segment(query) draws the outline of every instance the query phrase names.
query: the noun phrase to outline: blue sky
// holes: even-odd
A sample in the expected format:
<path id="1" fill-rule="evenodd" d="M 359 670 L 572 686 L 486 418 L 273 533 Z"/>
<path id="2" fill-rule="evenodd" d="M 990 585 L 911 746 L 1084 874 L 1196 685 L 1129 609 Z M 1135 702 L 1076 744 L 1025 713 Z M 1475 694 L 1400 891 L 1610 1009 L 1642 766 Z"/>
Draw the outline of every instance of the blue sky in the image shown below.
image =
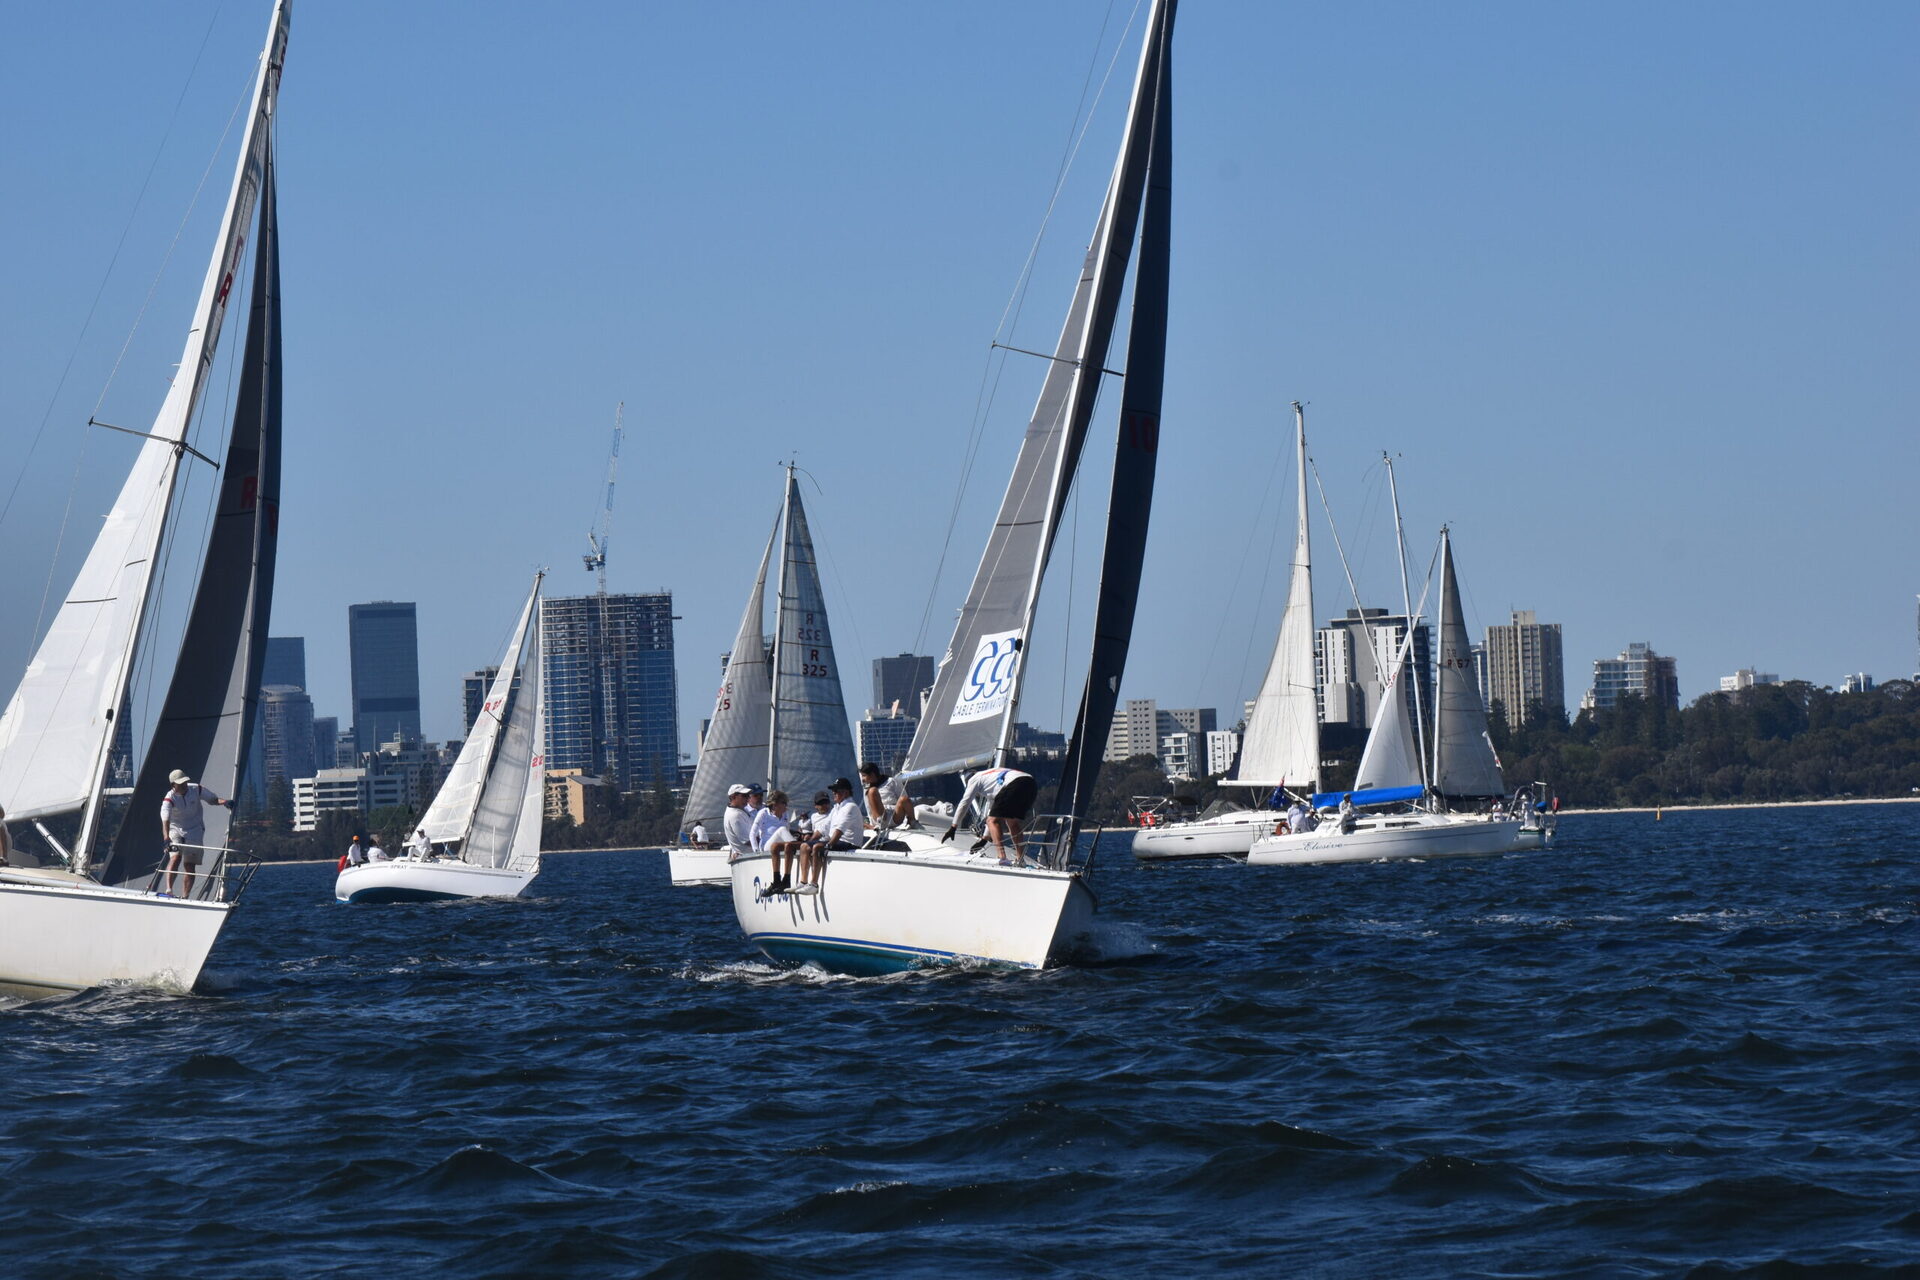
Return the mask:
<path id="1" fill-rule="evenodd" d="M 1905 4 L 1323 5 L 1187 0 L 1176 37 L 1176 208 L 1169 366 L 1155 524 L 1125 695 L 1233 709 L 1255 685 L 1281 606 L 1274 518 L 1287 519 L 1286 402 L 1309 400 L 1310 441 L 1370 604 L 1398 599 L 1379 452 L 1396 451 L 1414 562 L 1450 521 L 1474 632 L 1521 607 L 1563 624 L 1570 701 L 1597 659 L 1642 639 L 1675 656 L 1688 699 L 1742 665 L 1832 684 L 1856 669 L 1886 678 L 1915 670 L 1916 285 L 1914 150 L 1920 10 Z M 346 605 L 379 597 L 419 601 L 426 730 L 458 732 L 458 676 L 498 651 L 535 565 L 560 593 L 592 588 L 578 558 L 595 515 L 614 403 L 626 400 L 629 430 L 609 574 L 614 589 L 676 592 L 683 739 L 705 713 L 780 491 L 776 461 L 792 453 L 820 483 L 810 500 L 850 703 L 865 705 L 870 657 L 943 646 L 1039 382 L 1037 361 L 990 359 L 989 341 L 1051 345 L 1112 159 L 1137 24 L 1050 221 L 1016 325 L 998 328 L 1044 214 L 1090 72 L 1097 84 L 1131 16 L 1130 3 L 396 5 L 306 0 L 295 9 L 280 127 L 289 445 L 274 633 L 305 635 L 318 711 L 346 714 Z M 0 672 L 17 672 L 30 651 L 51 560 L 57 600 L 122 475 L 129 448 L 83 423 L 150 421 L 176 356 L 231 165 L 230 142 L 190 218 L 181 219 L 254 64 L 266 4 L 0 6 L 0 116 L 9 121 L 0 222 L 0 492 L 14 492 L 0 525 Z M 1024 718 L 1059 725 L 1088 613 L 1100 500 L 1080 501 L 1035 648 Z M 943 577 L 933 582 L 981 386 L 998 378 Z M 110 385 L 111 370 L 177 230 L 180 241 Z M 1320 576 L 1319 613 L 1349 604 L 1332 571 Z"/>

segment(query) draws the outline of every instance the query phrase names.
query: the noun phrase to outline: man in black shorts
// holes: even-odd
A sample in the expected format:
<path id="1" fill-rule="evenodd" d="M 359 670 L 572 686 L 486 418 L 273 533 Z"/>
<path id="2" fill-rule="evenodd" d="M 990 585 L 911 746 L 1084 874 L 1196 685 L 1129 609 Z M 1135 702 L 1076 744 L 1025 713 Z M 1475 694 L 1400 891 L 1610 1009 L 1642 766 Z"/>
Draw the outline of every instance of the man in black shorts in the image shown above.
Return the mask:
<path id="1" fill-rule="evenodd" d="M 966 822 L 970 811 L 985 813 L 986 838 L 994 844 L 1000 866 L 1023 863 L 1020 843 L 1027 818 L 1037 797 L 1037 783 L 1031 775 L 1019 770 L 1001 767 L 985 769 L 973 775 L 955 812 L 954 822 L 941 839 L 951 841 L 961 823 Z"/>

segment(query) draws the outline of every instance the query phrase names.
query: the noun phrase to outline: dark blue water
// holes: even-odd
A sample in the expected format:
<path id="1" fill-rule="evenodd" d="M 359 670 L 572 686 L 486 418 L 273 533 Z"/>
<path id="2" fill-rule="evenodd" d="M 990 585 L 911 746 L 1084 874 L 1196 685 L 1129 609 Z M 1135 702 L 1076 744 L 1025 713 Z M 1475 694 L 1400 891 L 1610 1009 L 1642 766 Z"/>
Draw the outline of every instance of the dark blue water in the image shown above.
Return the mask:
<path id="1" fill-rule="evenodd" d="M 330 903 L 330 866 L 266 868 L 217 948 L 199 996 L 106 992 L 0 1012 L 0 1270 L 11 1276 L 431 1276 L 1190 1275 L 1205 1272 L 1371 1276 L 1920 1275 L 1920 870 L 1914 806 L 1567 818 L 1556 850 L 1491 860 L 1288 869 L 1138 868 L 1111 843 L 1097 874 L 1108 923 L 1106 964 L 1036 973 L 948 972 L 853 980 L 772 968 L 745 951 L 723 892 L 669 889 L 659 854 L 553 856 L 532 898 L 515 902 L 343 908 Z"/>

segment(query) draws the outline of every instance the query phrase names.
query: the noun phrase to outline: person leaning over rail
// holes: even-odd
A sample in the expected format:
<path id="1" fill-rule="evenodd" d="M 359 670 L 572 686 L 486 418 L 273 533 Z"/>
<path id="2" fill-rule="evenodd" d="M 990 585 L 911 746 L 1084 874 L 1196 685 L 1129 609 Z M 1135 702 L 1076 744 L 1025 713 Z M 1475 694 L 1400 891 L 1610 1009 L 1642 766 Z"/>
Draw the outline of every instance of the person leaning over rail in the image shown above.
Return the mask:
<path id="1" fill-rule="evenodd" d="M 170 787 L 160 805 L 163 843 L 167 850 L 167 860 L 158 897 L 194 897 L 198 887 L 195 882 L 205 855 L 205 805 L 232 807 L 232 802 L 218 797 L 197 783 L 184 770 L 176 769 L 170 773 Z M 167 892 L 176 886 L 179 892 Z"/>
<path id="2" fill-rule="evenodd" d="M 1016 769 L 1002 767 L 984 769 L 974 774 L 954 812 L 953 822 L 941 839 L 951 841 L 971 808 L 985 815 L 986 839 L 973 846 L 976 850 L 989 840 L 994 845 L 1000 865 L 1020 865 L 1025 862 L 1020 848 L 1025 822 L 1037 797 L 1037 782 L 1031 775 Z M 1008 845 L 1003 839 L 1010 843 L 1012 856 L 1008 857 Z"/>

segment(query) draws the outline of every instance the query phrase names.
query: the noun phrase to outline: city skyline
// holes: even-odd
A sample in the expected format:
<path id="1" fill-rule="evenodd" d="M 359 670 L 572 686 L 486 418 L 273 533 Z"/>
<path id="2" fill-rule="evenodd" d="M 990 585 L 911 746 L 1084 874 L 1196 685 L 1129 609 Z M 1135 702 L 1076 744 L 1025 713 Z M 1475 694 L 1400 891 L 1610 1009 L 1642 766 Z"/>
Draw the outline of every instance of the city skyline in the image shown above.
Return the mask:
<path id="1" fill-rule="evenodd" d="M 1920 32 L 1910 8 L 1863 4 L 1842 24 L 1784 5 L 1664 12 L 1652 47 L 1636 24 L 1552 11 L 1296 12 L 1230 1 L 1183 14 L 1174 291 L 1160 485 L 1127 688 L 1183 705 L 1237 706 L 1256 684 L 1284 591 L 1269 554 L 1285 479 L 1285 400 L 1308 400 L 1308 433 L 1367 599 L 1397 599 L 1377 450 L 1396 449 L 1416 572 L 1440 521 L 1452 521 L 1471 632 L 1526 608 L 1557 620 L 1574 671 L 1642 636 L 1678 657 L 1683 702 L 1746 666 L 1824 682 L 1913 671 L 1912 592 L 1888 568 L 1913 531 L 1901 484 L 1920 458 L 1903 414 L 1914 336 L 1913 173 L 1870 160 L 1899 150 L 1917 91 L 1899 56 Z M 1124 39 L 1099 3 L 927 10 L 768 12 L 746 32 L 724 12 L 651 13 L 584 4 L 500 38 L 515 10 L 480 3 L 462 24 L 347 1 L 302 11 L 283 102 L 288 461 L 274 630 L 307 636 L 315 706 L 348 708 L 341 604 L 385 596 L 419 603 L 423 733 L 456 736 L 456 675 L 490 663 L 525 570 L 571 571 L 596 514 L 614 402 L 628 399 L 628 443 L 609 574 L 613 590 L 672 589 L 687 653 L 724 650 L 765 531 L 725 495 L 793 451 L 824 489 L 814 520 L 842 661 L 939 651 L 1035 381 L 1025 357 L 994 354 L 978 464 L 937 577 L 990 339 L 1041 349 L 1060 320 L 1048 300 L 1078 265 L 1078 220 L 1062 216 L 1042 245 L 1019 324 L 995 331 L 1049 198 L 1084 80 Z M 0 426 L 25 477 L 0 524 L 12 552 L 0 581 L 29 606 L 0 621 L 0 663 L 17 673 L 30 651 L 42 593 L 62 591 L 127 446 L 84 421 L 141 422 L 170 374 L 192 272 L 174 264 L 112 379 L 109 375 L 231 107 L 231 83 L 257 55 L 258 12 L 192 5 L 119 11 L 106 40 L 87 5 L 18 10 L 0 47 L 0 104 L 40 125 L 17 140 L 17 196 L 5 212 L 12 302 L 0 308 Z M 1088 611 L 1074 593 L 1071 626 L 1036 641 L 1024 717 L 1061 724 Z M 677 710 L 688 730 L 710 709 L 712 678 L 689 668 Z M 1058 553 L 1084 569 L 1098 552 L 1090 500 Z M 1105 174 L 1077 163 L 1057 207 L 1089 208 Z M 710 339 L 718 331 L 761 352 L 745 377 Z M 493 186 L 451 225 L 444 209 L 479 173 Z M 1784 583 L 1818 584 L 1814 608 L 1781 610 Z M 478 503 L 507 457 L 516 500 Z M 460 74 L 411 75 L 429 47 Z M 877 496 L 909 514 L 872 534 Z M 1259 50 L 1296 53 L 1283 85 Z M 1110 96 L 1087 137 L 1111 136 Z M 1317 512 L 1316 557 L 1333 564 Z"/>

